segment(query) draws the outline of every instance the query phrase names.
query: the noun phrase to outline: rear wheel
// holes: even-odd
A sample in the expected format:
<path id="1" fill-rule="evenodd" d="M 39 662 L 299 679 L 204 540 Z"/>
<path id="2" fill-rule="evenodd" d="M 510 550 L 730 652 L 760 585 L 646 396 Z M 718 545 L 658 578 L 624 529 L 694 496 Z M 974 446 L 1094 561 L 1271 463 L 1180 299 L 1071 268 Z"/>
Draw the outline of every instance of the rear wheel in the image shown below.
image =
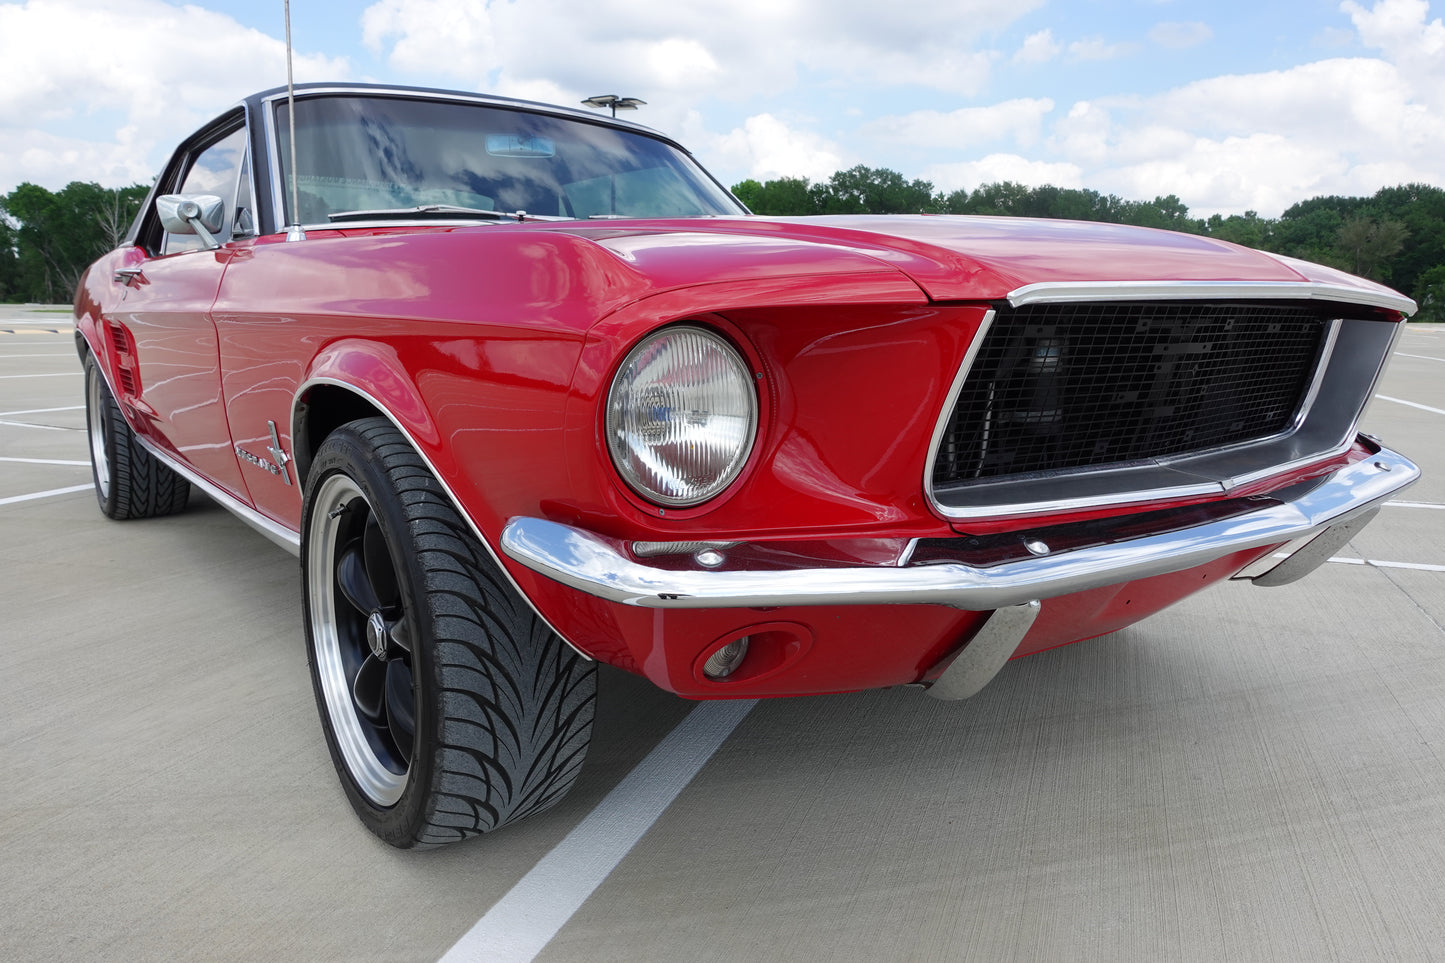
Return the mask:
<path id="1" fill-rule="evenodd" d="M 591 732 L 595 694 L 595 667 L 572 651 L 530 610 L 472 534 L 404 437 L 385 419 L 372 418 L 345 425 L 326 438 L 309 471 L 303 520 L 302 561 L 307 637 L 315 694 L 328 746 L 345 791 L 362 821 L 384 841 L 403 848 L 437 845 L 481 833 L 549 807 L 563 796 L 580 771 Z"/>
<path id="2" fill-rule="evenodd" d="M 190 484 L 157 459 L 142 446 L 126 422 L 100 371 L 94 356 L 87 356 L 85 363 L 87 428 L 95 489 L 101 511 L 108 517 L 119 520 L 170 515 L 185 508 L 190 493 Z"/>

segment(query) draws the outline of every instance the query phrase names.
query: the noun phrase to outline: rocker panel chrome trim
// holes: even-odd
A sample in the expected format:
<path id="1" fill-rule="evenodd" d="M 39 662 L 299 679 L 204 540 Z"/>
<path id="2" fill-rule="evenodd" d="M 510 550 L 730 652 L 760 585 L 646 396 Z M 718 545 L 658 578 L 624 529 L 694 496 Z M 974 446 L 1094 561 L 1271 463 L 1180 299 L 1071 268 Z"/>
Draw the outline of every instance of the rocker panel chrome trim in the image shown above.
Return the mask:
<path id="1" fill-rule="evenodd" d="M 230 493 L 209 481 L 143 436 L 136 434 L 136 439 L 155 457 L 172 470 L 203 491 L 206 495 L 271 541 L 296 556 L 300 556 L 300 534 L 262 514 L 244 503 Z"/>
<path id="2" fill-rule="evenodd" d="M 651 608 L 733 608 L 802 605 L 935 604 L 971 611 L 986 611 L 1196 567 L 1238 551 L 1278 544 L 1321 532 L 1368 510 L 1419 478 L 1419 468 L 1399 454 L 1383 449 L 1374 457 L 1340 469 L 1294 501 L 1266 507 L 1249 514 L 1173 532 L 983 568 L 951 563 L 907 567 L 812 569 L 792 571 L 671 571 L 644 566 L 624 556 L 613 544 L 587 531 L 539 518 L 511 518 L 503 531 L 501 549 L 516 561 L 573 588 L 613 602 Z"/>

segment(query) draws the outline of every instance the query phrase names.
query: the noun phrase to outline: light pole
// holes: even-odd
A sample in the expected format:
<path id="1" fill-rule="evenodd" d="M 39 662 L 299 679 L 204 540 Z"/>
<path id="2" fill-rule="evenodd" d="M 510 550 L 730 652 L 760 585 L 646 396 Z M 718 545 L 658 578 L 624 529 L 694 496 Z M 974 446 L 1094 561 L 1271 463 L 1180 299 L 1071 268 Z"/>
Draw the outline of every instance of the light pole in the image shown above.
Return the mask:
<path id="1" fill-rule="evenodd" d="M 605 94 L 592 96 L 580 102 L 587 106 L 596 108 L 611 107 L 611 116 L 615 118 L 618 109 L 634 110 L 647 102 L 633 97 L 621 97 L 615 94 Z"/>

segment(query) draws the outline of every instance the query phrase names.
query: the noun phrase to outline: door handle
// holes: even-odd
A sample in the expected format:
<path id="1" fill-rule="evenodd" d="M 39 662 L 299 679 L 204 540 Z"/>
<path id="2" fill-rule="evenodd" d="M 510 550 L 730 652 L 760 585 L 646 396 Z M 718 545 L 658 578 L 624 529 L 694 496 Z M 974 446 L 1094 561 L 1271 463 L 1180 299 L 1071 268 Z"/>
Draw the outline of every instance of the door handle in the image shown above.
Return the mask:
<path id="1" fill-rule="evenodd" d="M 138 267 L 116 269 L 113 273 L 113 281 L 121 283 L 127 286 L 138 279 L 143 280 L 143 269 Z"/>

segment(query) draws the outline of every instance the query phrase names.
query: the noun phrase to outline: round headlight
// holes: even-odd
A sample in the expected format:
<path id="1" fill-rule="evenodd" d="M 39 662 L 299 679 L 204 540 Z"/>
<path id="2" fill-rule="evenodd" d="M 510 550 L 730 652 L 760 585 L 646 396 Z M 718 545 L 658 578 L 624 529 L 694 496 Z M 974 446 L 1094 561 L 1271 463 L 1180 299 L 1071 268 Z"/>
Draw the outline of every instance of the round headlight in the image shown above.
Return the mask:
<path id="1" fill-rule="evenodd" d="M 698 327 L 678 326 L 660 330 L 637 345 L 624 360 L 612 384 L 607 401 L 606 428 L 609 451 L 617 469 L 630 486 L 649 499 L 668 506 L 693 506 L 719 493 L 735 479 L 751 450 L 757 426 L 757 398 L 749 369 L 735 349 L 717 335 Z"/>

